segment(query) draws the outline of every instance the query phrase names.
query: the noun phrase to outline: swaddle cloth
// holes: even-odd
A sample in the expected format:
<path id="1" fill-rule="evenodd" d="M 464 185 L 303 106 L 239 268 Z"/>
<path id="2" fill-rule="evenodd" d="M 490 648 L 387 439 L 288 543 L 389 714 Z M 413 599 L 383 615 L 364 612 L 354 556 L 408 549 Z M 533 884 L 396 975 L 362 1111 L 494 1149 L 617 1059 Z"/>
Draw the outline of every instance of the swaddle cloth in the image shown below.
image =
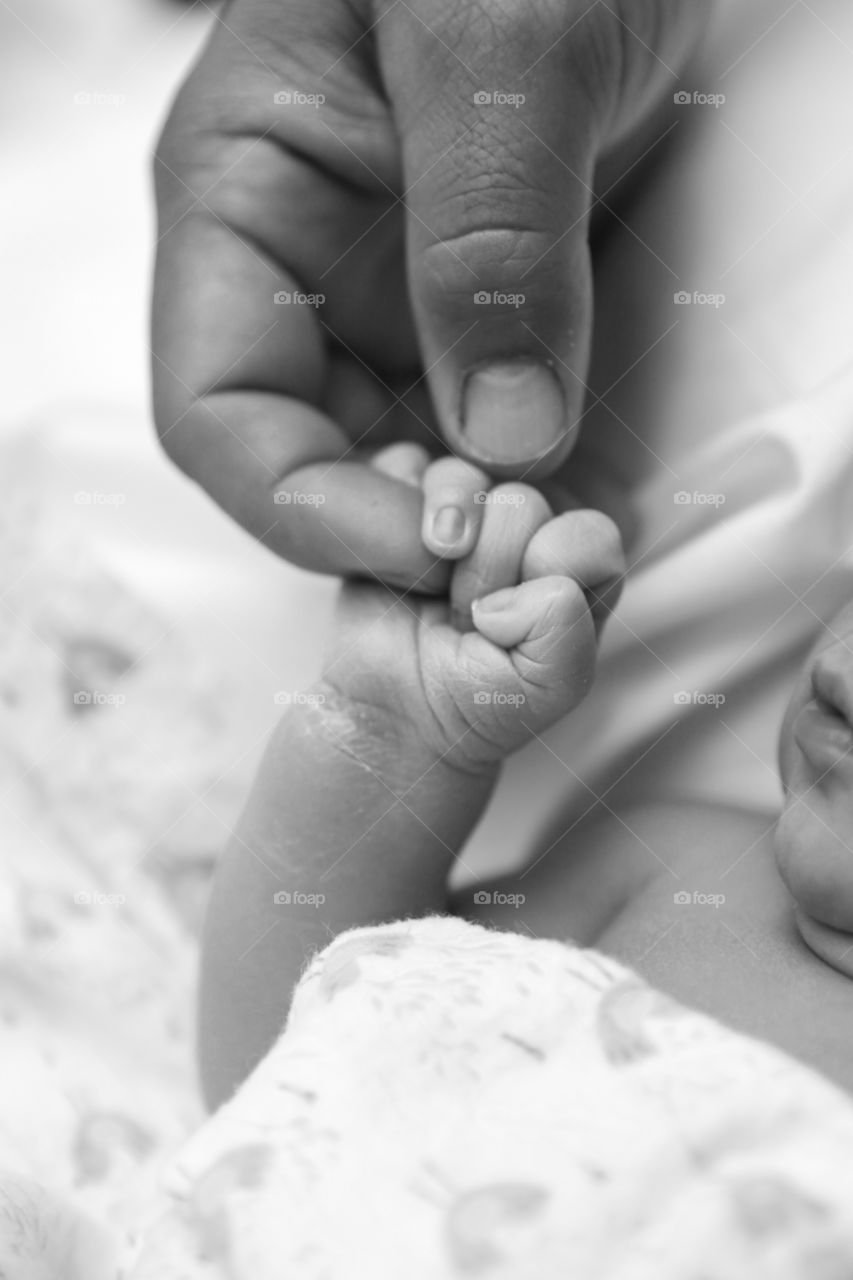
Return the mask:
<path id="1" fill-rule="evenodd" d="M 454 919 L 434 918 L 345 933 L 314 960 L 300 981 L 286 1029 L 270 1053 L 228 1104 L 206 1123 L 178 1157 L 170 1176 L 174 1206 L 151 1232 L 132 1280 L 424 1280 L 563 1280 L 842 1280 L 853 1275 L 853 1108 L 845 1095 L 784 1055 L 675 1004 L 620 965 L 590 950 L 488 930 Z"/>

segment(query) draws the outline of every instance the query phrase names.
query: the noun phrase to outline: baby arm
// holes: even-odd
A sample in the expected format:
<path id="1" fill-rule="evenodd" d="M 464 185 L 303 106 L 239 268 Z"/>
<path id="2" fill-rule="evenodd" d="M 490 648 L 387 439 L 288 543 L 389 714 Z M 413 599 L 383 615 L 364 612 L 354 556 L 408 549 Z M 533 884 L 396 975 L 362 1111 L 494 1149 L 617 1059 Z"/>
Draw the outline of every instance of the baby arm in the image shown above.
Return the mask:
<path id="1" fill-rule="evenodd" d="M 595 620 L 577 578 L 591 581 L 598 547 L 602 581 L 613 576 L 615 531 L 595 513 L 571 512 L 555 519 L 502 525 L 505 542 L 519 541 L 515 585 L 492 593 L 473 608 L 474 630 L 461 633 L 449 625 L 449 605 L 397 597 L 372 583 L 344 587 L 323 682 L 289 709 L 274 734 L 243 816 L 216 875 L 204 940 L 200 1016 L 201 1071 L 205 1097 L 212 1107 L 222 1102 L 268 1050 L 284 1023 L 294 986 L 309 957 L 343 929 L 446 909 L 449 870 L 489 797 L 501 758 L 576 706 L 591 684 L 596 646 Z"/>
<path id="2" fill-rule="evenodd" d="M 345 928 L 422 913 L 445 911 L 447 871 L 489 796 L 496 765 L 468 772 L 442 760 L 391 714 L 352 699 L 323 683 L 283 717 L 268 748 L 246 808 L 217 873 L 205 928 L 199 1029 L 202 1083 L 208 1105 L 220 1105 L 267 1051 L 284 1023 L 293 988 L 308 958 Z"/>

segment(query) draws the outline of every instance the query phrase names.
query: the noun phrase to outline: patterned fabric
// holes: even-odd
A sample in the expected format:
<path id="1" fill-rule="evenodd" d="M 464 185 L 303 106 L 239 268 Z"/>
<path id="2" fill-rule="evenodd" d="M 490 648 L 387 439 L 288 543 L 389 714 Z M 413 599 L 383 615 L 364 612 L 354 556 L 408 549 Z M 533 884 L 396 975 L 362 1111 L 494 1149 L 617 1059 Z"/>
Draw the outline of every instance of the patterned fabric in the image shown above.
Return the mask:
<path id="1" fill-rule="evenodd" d="M 196 924 L 222 830 L 221 813 L 230 817 L 246 777 L 229 769 L 233 696 L 227 681 L 143 600 L 94 560 L 90 547 L 51 522 L 37 451 L 26 441 L 12 473 L 20 478 L 0 510 L 0 933 L 0 1272 L 4 1280 L 115 1280 L 135 1259 L 141 1228 L 157 1208 L 161 1167 L 204 1118 L 195 1082 L 192 1018 L 195 996 Z"/>
<path id="2" fill-rule="evenodd" d="M 345 933 L 312 962 L 298 988 L 286 1031 L 233 1100 L 205 1124 L 182 1152 L 169 1178 L 175 1205 L 151 1233 L 132 1280 L 400 1280 L 544 1280 L 571 1277 L 596 1280 L 848 1280 L 853 1274 L 853 1106 L 845 1095 L 781 1054 L 680 1007 L 604 956 L 569 945 L 490 931 L 453 919 L 431 919 Z"/>

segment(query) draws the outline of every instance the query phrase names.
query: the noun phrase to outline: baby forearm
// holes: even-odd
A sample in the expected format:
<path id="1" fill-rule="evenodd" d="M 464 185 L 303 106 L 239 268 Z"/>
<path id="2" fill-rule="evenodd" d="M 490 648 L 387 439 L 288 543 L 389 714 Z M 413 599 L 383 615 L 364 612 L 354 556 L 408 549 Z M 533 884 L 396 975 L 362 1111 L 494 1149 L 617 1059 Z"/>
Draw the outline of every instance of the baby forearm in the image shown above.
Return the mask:
<path id="1" fill-rule="evenodd" d="M 277 727 L 244 812 L 218 869 L 206 924 L 201 982 L 200 1049 L 203 1084 L 209 1105 L 220 1104 L 265 1053 L 283 1025 L 293 988 L 309 956 L 346 928 L 446 909 L 446 880 L 453 861 L 488 799 L 496 771 L 465 775 L 434 756 L 394 718 L 320 688 L 311 700 L 293 707 Z"/>

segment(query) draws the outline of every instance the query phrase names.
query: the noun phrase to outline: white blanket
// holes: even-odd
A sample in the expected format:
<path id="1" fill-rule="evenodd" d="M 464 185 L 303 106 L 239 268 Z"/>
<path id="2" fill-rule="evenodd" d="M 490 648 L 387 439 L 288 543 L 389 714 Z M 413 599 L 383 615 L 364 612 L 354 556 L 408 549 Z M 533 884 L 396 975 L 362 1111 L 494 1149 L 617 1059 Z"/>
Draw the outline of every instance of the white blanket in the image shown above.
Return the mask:
<path id="1" fill-rule="evenodd" d="M 840 1280 L 853 1274 L 853 1107 L 845 1096 L 781 1054 L 678 1006 L 602 955 L 563 944 L 486 930 L 454 919 L 432 918 L 345 933 L 312 962 L 298 988 L 286 1032 L 236 1096 L 196 1134 L 177 1161 L 170 1181 L 177 1205 L 151 1234 L 132 1280 L 465 1280 L 669 1280 Z"/>

